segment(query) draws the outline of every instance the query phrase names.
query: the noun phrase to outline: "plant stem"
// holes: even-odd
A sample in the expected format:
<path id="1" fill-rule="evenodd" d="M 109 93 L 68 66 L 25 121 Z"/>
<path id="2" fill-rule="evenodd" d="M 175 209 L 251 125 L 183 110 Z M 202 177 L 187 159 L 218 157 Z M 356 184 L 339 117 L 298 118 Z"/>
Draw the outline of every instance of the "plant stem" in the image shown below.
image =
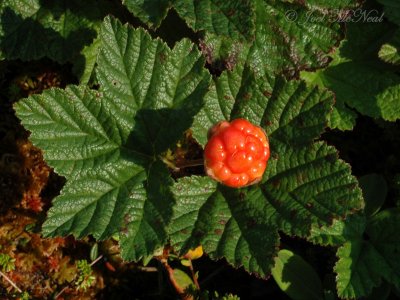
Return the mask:
<path id="1" fill-rule="evenodd" d="M 162 259 L 161 262 L 167 272 L 171 283 L 182 300 L 194 300 L 194 297 L 191 295 L 187 295 L 186 296 L 184 288 L 183 290 L 176 281 L 174 277 L 174 272 L 173 268 L 170 267 L 167 260 L 166 259 Z"/>
<path id="2" fill-rule="evenodd" d="M 57 300 L 59 296 L 61 296 L 68 287 L 69 286 L 65 286 L 54 298 L 56 300 Z"/>
<path id="3" fill-rule="evenodd" d="M 184 163 L 180 164 L 176 164 L 176 167 L 180 169 L 189 167 L 200 166 L 204 165 L 204 160 L 202 159 L 195 159 L 197 160 L 185 161 Z"/>
<path id="4" fill-rule="evenodd" d="M 97 263 L 97 262 L 103 258 L 103 255 L 101 255 L 95 259 L 90 265 L 91 267 Z"/>
<path id="5" fill-rule="evenodd" d="M 189 268 L 191 272 L 193 280 L 194 283 L 197 289 L 200 290 L 200 286 L 198 282 L 197 277 L 194 271 L 192 262 L 190 259 L 190 264 Z"/>
<path id="6" fill-rule="evenodd" d="M 10 279 L 7 275 L 0 271 L 0 275 L 8 282 L 15 288 L 13 289 L 16 289 L 19 293 L 23 293 L 23 291 Z"/>
<path id="7" fill-rule="evenodd" d="M 200 159 L 185 161 L 181 163 L 175 163 L 165 158 L 160 156 L 161 160 L 170 168 L 177 172 L 181 169 L 189 167 L 201 166 L 204 165 L 204 160 L 202 159 Z"/>

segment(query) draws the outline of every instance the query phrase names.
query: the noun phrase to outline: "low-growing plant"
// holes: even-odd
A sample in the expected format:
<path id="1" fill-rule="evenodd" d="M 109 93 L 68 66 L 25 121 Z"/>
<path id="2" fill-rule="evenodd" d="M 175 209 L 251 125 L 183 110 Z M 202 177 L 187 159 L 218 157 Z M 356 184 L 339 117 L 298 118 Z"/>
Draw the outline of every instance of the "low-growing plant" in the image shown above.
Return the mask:
<path id="1" fill-rule="evenodd" d="M 1 269 L 3 272 L 7 272 L 11 271 L 15 269 L 15 259 L 14 259 L 10 256 L 8 254 L 0 253 L 0 265 Z"/>
<path id="2" fill-rule="evenodd" d="M 86 260 L 80 260 L 78 261 L 77 262 L 78 276 L 75 280 L 75 285 L 76 285 L 78 289 L 82 289 L 85 290 L 92 285 L 95 280 L 91 266 Z"/>

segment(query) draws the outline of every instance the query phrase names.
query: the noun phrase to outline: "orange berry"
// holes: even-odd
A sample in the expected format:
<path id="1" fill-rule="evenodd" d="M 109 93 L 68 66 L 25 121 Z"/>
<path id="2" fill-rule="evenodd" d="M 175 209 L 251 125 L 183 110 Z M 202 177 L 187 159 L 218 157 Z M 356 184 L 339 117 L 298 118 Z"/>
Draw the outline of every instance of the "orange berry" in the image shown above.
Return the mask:
<path id="1" fill-rule="evenodd" d="M 261 179 L 266 167 L 270 155 L 268 139 L 263 129 L 250 123 L 250 122 L 244 119 L 236 119 L 230 123 L 226 121 L 222 121 L 218 123 L 209 130 L 209 140 L 205 148 L 204 155 L 206 172 L 209 176 L 226 185 L 232 187 L 241 187 L 256 183 Z"/>
<path id="2" fill-rule="evenodd" d="M 205 154 L 208 159 L 214 161 L 214 160 L 219 161 L 224 161 L 224 160 L 226 156 L 224 144 L 220 138 L 216 136 L 215 136 L 211 138 L 210 142 L 206 145 L 205 150 Z"/>

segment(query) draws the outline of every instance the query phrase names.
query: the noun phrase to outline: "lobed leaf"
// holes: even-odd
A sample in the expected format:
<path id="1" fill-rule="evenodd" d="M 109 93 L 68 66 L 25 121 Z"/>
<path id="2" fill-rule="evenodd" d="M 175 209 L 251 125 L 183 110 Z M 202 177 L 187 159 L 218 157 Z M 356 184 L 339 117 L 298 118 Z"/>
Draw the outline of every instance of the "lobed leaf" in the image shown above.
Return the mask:
<path id="1" fill-rule="evenodd" d="M 103 16 L 101 11 L 97 5 L 93 5 L 93 1 L 83 4 L 76 1 L 71 1 L 74 3 L 65 3 L 69 1 L 59 1 L 56 3 L 45 2 L 37 0 L 22 0 L 14 1 L 4 0 L 0 7 L 1 22 L 0 27 L 0 51 L 4 58 L 11 59 L 33 60 L 47 56 L 61 63 L 71 60 L 74 56 L 78 55 L 83 46 L 91 43 L 96 34 L 96 29 L 99 25 Z"/>
<path id="2" fill-rule="evenodd" d="M 312 73 L 308 73 L 302 74 L 302 78 L 313 84 L 328 88 L 336 93 L 337 103 L 333 116 L 330 122 L 330 127 L 344 130 L 348 129 L 352 129 L 355 123 L 355 114 L 345 106 L 346 105 L 357 110 L 361 114 L 376 118 L 380 117 L 389 121 L 394 121 L 400 118 L 399 102 L 400 82 L 400 77 L 377 58 L 382 45 L 391 40 L 394 30 L 392 25 L 385 23 L 374 24 L 364 23 L 349 24 L 347 40 L 343 41 L 338 53 L 328 68 Z"/>
<path id="3" fill-rule="evenodd" d="M 205 143 L 207 134 L 206 127 L 223 119 L 231 120 L 236 118 L 243 117 L 265 129 L 270 141 L 271 156 L 263 179 L 260 184 L 245 188 L 236 193 L 232 191 L 228 194 L 225 187 L 218 186 L 216 193 L 203 195 L 194 209 L 199 211 L 195 227 L 183 234 L 179 235 L 179 247 L 189 245 L 194 246 L 198 244 L 217 243 L 213 230 L 219 232 L 222 228 L 215 220 L 217 215 L 232 216 L 231 206 L 224 203 L 229 199 L 229 203 L 247 203 L 252 215 L 256 215 L 267 221 L 266 226 L 280 230 L 288 234 L 302 237 L 322 243 L 326 242 L 326 233 L 315 228 L 328 228 L 334 222 L 338 222 L 363 206 L 360 190 L 357 186 L 357 180 L 352 176 L 348 165 L 338 159 L 336 150 L 322 142 L 313 142 L 323 132 L 333 101 L 332 94 L 324 90 L 308 87 L 302 82 L 276 79 L 271 92 L 268 80 L 254 75 L 249 68 L 237 68 L 232 71 L 222 73 L 220 77 L 214 80 L 215 88 L 207 94 L 205 106 L 196 117 L 193 128 L 193 134 L 201 143 Z M 178 184 L 180 190 L 176 201 L 178 206 L 181 199 L 180 195 L 192 195 L 188 186 L 184 184 Z M 345 225 L 340 230 L 350 230 Z M 245 213 L 241 213 L 241 217 L 245 218 Z"/>
<path id="4" fill-rule="evenodd" d="M 396 30 L 394 34 L 387 43 L 383 44 L 378 53 L 379 58 L 388 63 L 395 65 L 399 65 L 400 63 L 400 55 L 399 51 L 400 45 L 400 30 Z"/>
<path id="5" fill-rule="evenodd" d="M 335 272 L 337 272 L 337 283 L 338 293 L 341 298 L 357 298 L 369 295 L 373 288 L 379 286 L 383 278 L 384 279 L 398 288 L 400 285 L 400 278 L 398 256 L 398 252 L 400 248 L 400 239 L 398 234 L 400 221 L 400 212 L 398 208 L 383 211 L 373 216 L 368 223 L 365 232 L 370 240 L 363 240 L 359 238 L 347 241 L 342 247 L 338 249 L 337 256 L 340 258 L 335 266 Z"/>
<path id="6" fill-rule="evenodd" d="M 290 235 L 305 237 L 309 236 L 311 228 L 315 226 L 326 226 L 336 219 L 345 218 L 354 211 L 362 207 L 362 197 L 355 178 L 351 176 L 349 166 L 338 158 L 336 150 L 321 141 L 310 146 L 291 149 L 287 146 L 277 145 L 272 148 L 277 153 L 285 153 L 284 158 L 280 154 L 273 157 L 264 176 L 264 180 L 259 190 L 255 191 L 253 197 L 256 196 L 267 201 L 265 205 L 270 219 L 273 223 L 278 225 L 281 230 Z"/>
<path id="7" fill-rule="evenodd" d="M 176 205 L 174 209 L 173 219 L 168 229 L 171 243 L 172 246 L 178 249 L 183 249 L 179 252 L 184 253 L 189 249 L 190 249 L 197 245 L 191 245 L 185 244 L 192 234 L 196 220 L 198 219 L 200 209 L 212 195 L 215 191 L 217 184 L 215 181 L 208 177 L 198 177 L 193 176 L 189 177 L 185 177 L 179 180 L 177 184 L 174 184 L 172 191 L 176 199 Z"/>
<path id="8" fill-rule="evenodd" d="M 210 55 L 211 61 L 216 62 L 218 55 L 209 36 L 225 42 L 231 49 L 235 49 L 238 43 L 242 44 L 244 53 L 250 52 L 246 60 L 258 74 L 272 76 L 282 72 L 293 75 L 301 70 L 321 67 L 329 63 L 327 53 L 332 50 L 342 37 L 342 31 L 338 22 L 331 21 L 338 19 L 340 14 L 337 8 L 346 9 L 357 7 L 358 2 L 354 0 L 320 1 L 321 0 L 302 2 L 265 0 L 247 1 L 227 1 L 213 0 L 192 2 L 171 0 L 144 1 L 140 0 L 125 0 L 124 3 L 130 11 L 148 25 L 158 27 L 170 8 L 174 8 L 194 31 L 205 31 L 206 37 L 203 41 L 203 50 Z M 230 55 L 224 55 L 221 60 L 229 65 L 231 59 Z"/>
<path id="9" fill-rule="evenodd" d="M 5 0 L 0 3 L 0 59 L 14 60 L 19 59 L 23 61 L 37 60 L 46 57 L 61 64 L 68 62 L 73 63 L 73 71 L 81 83 L 87 83 L 93 70 L 98 48 L 98 33 L 104 17 L 110 13 L 118 15 L 119 13 L 115 5 L 107 1 L 98 0 L 79 1 L 75 0 L 69 1 L 16 0 Z"/>
<path id="10" fill-rule="evenodd" d="M 211 0 L 203 1 L 193 1 L 159 0 L 146 1 L 140 0 L 124 0 L 123 2 L 132 13 L 150 26 L 158 27 L 166 16 L 169 9 L 173 7 L 177 12 L 187 23 L 194 31 L 205 30 L 208 32 L 231 37 L 235 39 L 251 40 L 254 34 L 253 11 L 250 1 L 247 0 L 238 2 L 232 1 Z"/>
<path id="11" fill-rule="evenodd" d="M 227 36 L 236 40 L 251 41 L 254 37 L 254 12 L 252 6 L 252 1 L 247 0 L 243 1 L 238 1 L 209 0 L 207 1 L 174 1 L 174 8 L 182 18 L 186 21 L 188 25 L 196 31 L 203 30 L 218 35 Z"/>
<path id="12" fill-rule="evenodd" d="M 201 244 L 206 252 L 214 259 L 225 258 L 228 262 L 237 267 L 243 266 L 247 271 L 263 277 L 268 275 L 273 264 L 273 259 L 277 250 L 279 239 L 276 229 L 268 223 L 262 208 L 262 203 L 252 199 L 244 201 L 242 192 L 221 186 L 216 189 L 211 188 L 216 185 L 211 179 L 192 176 L 188 178 L 183 178 L 176 183 L 173 189 L 176 201 L 173 220 L 170 230 L 172 244 L 182 253 Z"/>
<path id="13" fill-rule="evenodd" d="M 88 84 L 95 72 L 94 72 L 99 51 L 100 50 L 101 42 L 100 38 L 97 36 L 93 41 L 93 43 L 89 45 L 84 47 L 81 52 L 83 54 L 75 62 L 72 69 L 73 73 L 79 77 L 79 81 L 81 85 Z"/>
<path id="14" fill-rule="evenodd" d="M 340 298 L 356 298 L 368 295 L 374 287 L 378 286 L 381 282 L 381 274 L 389 271 L 389 270 L 385 261 L 371 244 L 365 241 L 357 240 L 356 241 L 346 242 L 343 246 L 338 249 L 337 255 L 339 259 L 336 264 L 334 270 L 338 274 L 336 278 L 337 282 L 337 290 Z"/>
<path id="15" fill-rule="evenodd" d="M 255 40 L 251 47 L 248 59 L 250 64 L 258 73 L 265 74 L 275 74 L 283 72 L 287 74 L 293 75 L 304 69 L 317 68 L 328 64 L 328 58 L 327 54 L 341 38 L 341 32 L 339 24 L 335 22 L 330 22 L 328 17 L 321 14 L 319 10 L 308 10 L 300 4 L 295 4 L 279 1 L 258 0 L 254 2 L 256 14 L 256 35 Z M 310 14 L 314 17 L 310 21 Z"/>
<path id="16" fill-rule="evenodd" d="M 203 145 L 207 142 L 207 129 L 220 120 L 228 120 L 243 117 L 265 128 L 269 138 L 274 138 L 286 144 L 306 144 L 319 136 L 323 131 L 326 125 L 326 116 L 329 112 L 334 101 L 331 93 L 325 90 L 313 89 L 308 89 L 304 83 L 295 81 L 286 83 L 284 79 L 279 79 L 272 88 L 271 83 L 267 78 L 257 78 L 249 68 L 242 69 L 238 67 L 232 72 L 225 72 L 218 78 L 214 80 L 215 86 L 208 94 L 205 101 L 205 106 L 196 117 L 193 126 L 193 132 L 196 139 Z"/>
<path id="17" fill-rule="evenodd" d="M 19 102 L 15 107 L 17 114 L 25 127 L 32 132 L 31 138 L 35 145 L 43 149 L 46 160 L 59 174 L 67 177 L 67 182 L 60 195 L 56 197 L 43 226 L 43 233 L 48 236 L 73 234 L 82 237 L 90 234 L 99 239 L 104 239 L 120 231 L 122 254 L 125 259 L 136 260 L 153 253 L 156 248 L 163 245 L 167 238 L 165 226 L 170 222 L 173 200 L 169 188 L 171 184 L 167 169 L 158 158 L 159 154 L 173 144 L 191 124 L 193 116 L 200 108 L 208 86 L 209 74 L 203 67 L 204 60 L 193 44 L 185 40 L 181 42 L 171 51 L 161 40 L 154 40 L 143 29 L 136 30 L 122 24 L 109 16 L 103 24 L 100 35 L 101 43 L 98 59 L 97 77 L 101 86 L 99 91 L 93 91 L 83 87 L 70 86 L 64 90 L 52 89 Z M 179 115 L 180 123 L 175 126 Z"/>
<path id="18" fill-rule="evenodd" d="M 98 48 L 96 75 L 100 88 L 96 91 L 82 87 L 70 86 L 64 90 L 52 89 L 24 100 L 16 105 L 17 114 L 26 128 L 32 132 L 31 140 L 43 150 L 47 162 L 61 175 L 67 177 L 67 183 L 54 203 L 43 226 L 45 236 L 73 234 L 82 237 L 90 234 L 99 239 L 105 239 L 119 231 L 123 259 L 136 260 L 153 254 L 154 250 L 170 242 L 180 254 L 201 244 L 206 252 L 214 259 L 225 258 L 231 264 L 266 278 L 273 265 L 279 242 L 279 231 L 323 243 L 326 233 L 322 230 L 345 218 L 363 205 L 360 191 L 348 165 L 338 159 L 336 150 L 322 142 L 315 142 L 323 132 L 334 101 L 332 93 L 316 87 L 310 88 L 303 82 L 264 76 L 245 61 L 256 51 L 238 53 L 228 71 L 224 72 L 210 84 L 210 76 L 204 67 L 205 61 L 194 44 L 187 40 L 179 41 L 172 50 L 159 39 L 153 39 L 144 29 L 133 29 L 108 16 L 101 27 Z M 242 117 L 266 129 L 272 154 L 267 171 L 259 184 L 237 190 L 218 185 L 209 178 L 193 177 L 180 179 L 174 184 L 159 156 L 168 149 L 192 126 L 193 134 L 203 145 L 206 141 L 207 129 L 222 118 L 230 120 Z M 286 5 L 296 5 L 283 2 L 265 3 L 260 0 L 256 4 L 257 13 L 267 12 L 282 19 Z M 296 32 L 299 24 L 288 25 L 280 19 L 288 27 L 284 30 Z M 306 35 L 301 35 L 302 42 L 315 44 Z M 229 46 L 218 44 L 221 55 Z M 151 17 L 158 21 L 163 14 L 156 12 Z M 327 50 L 330 46 L 319 40 L 321 48 Z M 151 6 L 161 2 L 151 1 L 145 5 Z M 134 2 L 142 9 L 145 2 Z M 224 9 L 234 4 L 224 2 Z"/>
<path id="19" fill-rule="evenodd" d="M 347 241 L 352 240 L 356 240 L 361 238 L 365 230 L 367 221 L 365 216 L 362 211 L 357 213 L 350 215 L 344 220 L 335 220 L 327 226 L 323 226 L 313 225 L 308 240 L 316 244 L 322 245 L 337 246 L 341 246 Z"/>
<path id="20" fill-rule="evenodd" d="M 400 212 L 399 208 L 394 208 L 385 210 L 373 216 L 366 229 L 366 232 L 370 238 L 371 243 L 379 254 L 385 260 L 385 264 L 379 268 L 383 278 L 390 283 L 392 283 L 398 290 L 400 287 L 400 264 L 398 259 L 398 255 L 400 248 L 400 237 L 398 233 L 400 229 Z M 387 265 L 390 270 L 389 272 L 384 271 Z"/>
<path id="21" fill-rule="evenodd" d="M 399 65 L 400 63 L 400 56 L 399 51 L 397 47 L 390 44 L 384 44 L 380 50 L 379 52 L 379 56 L 383 61 L 397 65 Z"/>
<path id="22" fill-rule="evenodd" d="M 128 9 L 130 11 L 143 22 L 151 26 L 158 27 L 161 23 L 161 22 L 166 16 L 169 9 L 171 5 L 171 0 L 123 0 L 122 2 Z"/>

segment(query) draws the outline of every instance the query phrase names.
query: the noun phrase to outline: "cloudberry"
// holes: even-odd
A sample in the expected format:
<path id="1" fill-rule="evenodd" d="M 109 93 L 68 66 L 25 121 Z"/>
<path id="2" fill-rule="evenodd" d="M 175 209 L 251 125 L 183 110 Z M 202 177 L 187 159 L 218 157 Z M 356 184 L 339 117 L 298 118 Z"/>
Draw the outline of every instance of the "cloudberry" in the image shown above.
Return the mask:
<path id="1" fill-rule="evenodd" d="M 265 170 L 270 155 L 268 139 L 263 129 L 250 123 L 250 122 L 244 119 L 235 119 L 230 123 L 226 121 L 222 121 L 213 126 L 209 131 L 208 141 L 204 152 L 205 168 L 208 175 L 214 179 L 228 186 L 237 188 L 253 184 L 260 181 Z"/>

